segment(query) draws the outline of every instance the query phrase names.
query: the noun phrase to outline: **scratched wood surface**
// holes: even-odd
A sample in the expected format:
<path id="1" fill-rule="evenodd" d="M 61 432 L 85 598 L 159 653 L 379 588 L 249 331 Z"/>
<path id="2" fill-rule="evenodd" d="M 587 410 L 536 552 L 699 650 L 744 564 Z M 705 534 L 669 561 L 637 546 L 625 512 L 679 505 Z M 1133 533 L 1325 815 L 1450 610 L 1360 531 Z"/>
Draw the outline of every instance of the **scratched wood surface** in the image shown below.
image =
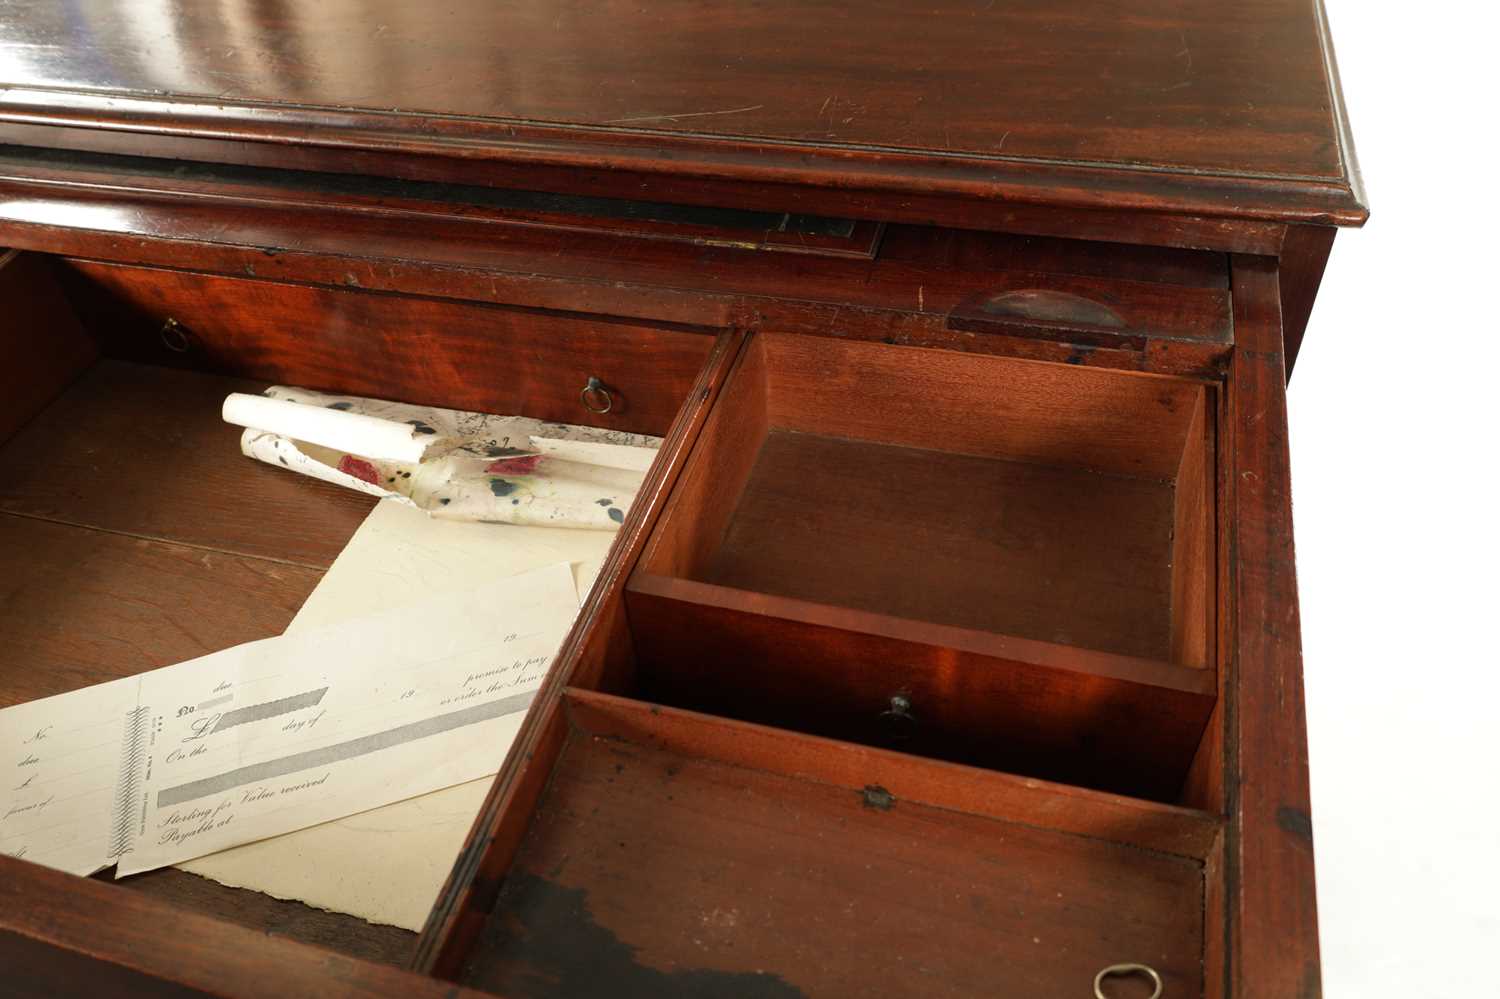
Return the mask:
<path id="1" fill-rule="evenodd" d="M 576 732 L 564 749 L 463 982 L 509 996 L 701 997 L 1085 995 L 1096 971 L 1119 961 L 1148 960 L 1163 974 L 1169 996 L 1201 992 L 1202 868 L 1197 861 L 893 799 L 881 790 L 855 791 Z M 1145 997 L 1135 982 L 1123 982 L 1113 996 Z"/>

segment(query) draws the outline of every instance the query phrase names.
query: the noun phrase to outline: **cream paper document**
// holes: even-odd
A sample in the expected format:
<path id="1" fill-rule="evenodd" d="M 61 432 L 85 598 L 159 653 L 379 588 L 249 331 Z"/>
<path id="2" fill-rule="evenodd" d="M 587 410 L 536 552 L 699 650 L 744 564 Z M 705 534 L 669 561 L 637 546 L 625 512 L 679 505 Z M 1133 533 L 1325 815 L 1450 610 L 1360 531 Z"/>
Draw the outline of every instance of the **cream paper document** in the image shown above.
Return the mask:
<path id="1" fill-rule="evenodd" d="M 241 887 L 390 925 L 420 930 L 446 879 L 492 783 L 489 773 L 484 778 L 182 863 L 177 867 L 235 887 Z M 616 536 L 611 533 L 569 529 L 468 523 L 431 519 L 417 508 L 385 500 L 369 515 L 288 628 L 287 635 L 408 604 L 432 595 L 466 590 L 560 561 L 571 563 L 579 596 L 585 595 Z M 508 746 L 495 747 L 492 771 L 498 767 Z"/>
<path id="2" fill-rule="evenodd" d="M 121 877 L 370 809 L 483 776 L 496 770 L 578 609 L 577 592 L 569 564 L 559 563 L 390 611 L 236 647 L 169 667 L 0 711 L 0 766 L 8 773 L 0 789 L 0 852 L 86 875 L 116 862 Z"/>

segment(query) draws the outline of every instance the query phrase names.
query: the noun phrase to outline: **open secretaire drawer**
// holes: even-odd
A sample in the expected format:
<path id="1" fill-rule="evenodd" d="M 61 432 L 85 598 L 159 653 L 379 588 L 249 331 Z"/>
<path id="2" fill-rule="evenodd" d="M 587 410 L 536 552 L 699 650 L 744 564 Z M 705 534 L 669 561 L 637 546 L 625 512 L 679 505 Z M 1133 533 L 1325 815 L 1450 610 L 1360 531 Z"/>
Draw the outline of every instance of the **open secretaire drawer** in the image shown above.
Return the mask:
<path id="1" fill-rule="evenodd" d="M 1170 997 L 1225 995 L 1231 955 L 1265 947 L 1239 858 L 1258 849 L 1283 880 L 1303 878 L 1305 790 L 1261 781 L 1243 798 L 1246 763 L 1284 750 L 1278 722 L 1256 729 L 1288 653 L 1267 619 L 1287 596 L 1276 550 L 1285 480 L 1278 299 L 1274 261 L 1202 255 L 1231 273 L 1235 333 L 1228 363 L 1161 364 L 1150 321 L 1166 293 L 1135 280 L 1109 284 L 1111 314 L 1146 317 L 1120 335 L 1070 296 L 1001 294 L 994 308 L 953 307 L 956 321 L 918 347 L 886 343 L 889 323 L 805 329 L 702 327 L 103 262 L 13 254 L 0 270 L 0 291 L 15 311 L 0 343 L 15 389 L 0 412 L 2 707 L 279 633 L 370 508 L 369 499 L 241 459 L 217 409 L 224 393 L 277 383 L 660 434 L 666 442 L 420 936 L 162 871 L 106 887 L 4 858 L 6 901 L 63 899 L 8 913 L 0 947 L 25 988 L 43 992 L 85 943 L 57 914 L 91 905 L 115 923 L 161 920 L 178 934 L 212 933 L 226 950 L 272 933 L 287 987 L 327 966 L 346 981 L 422 995 L 440 979 L 507 996 L 1085 995 L 1102 968 L 1128 962 L 1151 967 Z M 91 958 L 139 986 L 175 974 L 188 990 L 210 991 L 213 961 L 172 972 L 183 953 L 154 932 L 149 942 L 107 933 Z M 1147 997 L 1152 982 L 1142 971 L 1108 979 L 1108 997 Z M 1027 287 L 1070 286 L 1037 263 Z"/>
<path id="2" fill-rule="evenodd" d="M 1154 375 L 768 333 L 748 342 L 627 589 L 639 694 L 661 702 L 1074 783 L 1170 798 L 1179 790 L 1217 694 L 1212 657 L 1212 389 L 1201 383 Z"/>

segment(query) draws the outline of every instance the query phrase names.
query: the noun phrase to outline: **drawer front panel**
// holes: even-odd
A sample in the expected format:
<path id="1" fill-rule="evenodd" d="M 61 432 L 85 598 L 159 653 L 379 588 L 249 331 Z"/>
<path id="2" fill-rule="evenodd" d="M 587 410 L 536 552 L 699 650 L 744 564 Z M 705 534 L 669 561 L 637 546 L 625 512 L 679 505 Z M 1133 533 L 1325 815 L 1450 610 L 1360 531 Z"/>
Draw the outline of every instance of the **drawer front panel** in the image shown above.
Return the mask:
<path id="1" fill-rule="evenodd" d="M 443 300 L 385 295 L 357 290 L 358 277 L 348 274 L 348 290 L 69 260 L 62 274 L 81 316 L 112 357 L 181 366 L 353 394 L 500 414 L 524 413 L 539 418 L 661 435 L 666 431 L 708 355 L 713 337 L 695 332 Z M 596 378 L 606 392 L 582 391 Z"/>

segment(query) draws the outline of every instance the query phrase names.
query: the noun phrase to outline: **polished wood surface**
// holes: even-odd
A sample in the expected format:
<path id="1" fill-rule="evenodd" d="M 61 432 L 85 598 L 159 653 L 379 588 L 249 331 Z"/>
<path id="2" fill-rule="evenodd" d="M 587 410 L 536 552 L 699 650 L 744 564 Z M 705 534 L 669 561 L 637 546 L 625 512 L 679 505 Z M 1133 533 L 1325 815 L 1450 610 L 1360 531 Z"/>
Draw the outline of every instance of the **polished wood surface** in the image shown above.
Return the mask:
<path id="1" fill-rule="evenodd" d="M 27 154 L 0 149 L 0 235 L 17 245 L 89 258 L 346 287 L 355 261 L 360 288 L 715 326 L 759 324 L 792 331 L 822 331 L 974 350 L 1008 337 L 1007 349 L 1050 352 L 1049 358 L 1174 371 L 1173 361 L 1211 370 L 1231 343 L 1225 261 L 1215 253 L 907 226 L 886 226 L 874 260 L 855 254 L 784 254 L 755 248 L 752 229 L 735 242 L 660 238 L 645 228 L 602 230 L 588 216 L 573 217 L 574 229 L 536 225 L 509 212 L 492 216 L 465 200 L 467 189 L 443 184 L 444 202 L 351 197 L 348 183 L 294 188 L 251 170 L 226 178 L 205 166 L 186 171 L 102 165 Z M 1223 248 L 1275 254 L 1282 237 L 1267 243 L 1235 241 Z M 1045 295 L 1021 310 L 1016 295 Z M 1106 315 L 1108 326 L 1085 320 Z"/>
<path id="2" fill-rule="evenodd" d="M 699 711 L 902 752 L 1162 801 L 1175 800 L 1214 703 L 1215 678 L 1204 670 L 967 629 L 960 629 L 640 573 L 632 579 L 626 598 L 637 660 L 631 695 Z"/>
<path id="3" fill-rule="evenodd" d="M 668 427 L 713 342 L 698 332 L 603 320 L 581 323 L 575 319 L 447 301 L 374 295 L 356 291 L 371 265 L 345 269 L 342 289 L 312 288 L 254 280 L 78 262 L 63 273 L 83 321 L 95 330 L 107 354 L 151 363 L 190 367 L 316 389 L 480 412 L 510 414 L 659 435 Z M 582 402 L 581 393 L 591 377 L 600 379 L 612 396 L 608 413 L 594 413 Z M 161 327 L 174 319 L 177 332 L 164 338 Z"/>
<path id="4" fill-rule="evenodd" d="M 892 0 L 855 7 L 841 0 L 782 0 L 746 8 L 705 7 L 683 0 L 663 4 L 530 2 L 499 5 L 473 0 L 420 10 L 398 2 L 263 5 L 95 0 L 72 6 L 8 0 L 0 18 L 0 53 L 8 70 L 0 96 L 0 134 L 33 144 L 79 145 L 189 158 L 264 162 L 262 149 L 276 149 L 284 167 L 339 163 L 365 173 L 409 171 L 423 157 L 454 176 L 482 163 L 495 184 L 496 167 L 614 169 L 659 182 L 664 175 L 717 183 L 713 195 L 732 205 L 734 183 L 862 188 L 899 212 L 898 187 L 982 201 L 1001 198 L 1079 208 L 1122 202 L 1163 211 L 1253 219 L 1358 223 L 1365 217 L 1321 11 L 1317 0 L 1257 0 L 1228 9 L 1210 0 L 1191 0 L 1168 11 L 1082 0 L 1061 9 L 1042 0 L 978 4 L 954 0 L 918 7 Z"/>
<path id="5" fill-rule="evenodd" d="M 1240 349 L 1228 391 L 1228 429 L 1233 455 L 1226 487 L 1233 559 L 1230 571 L 1237 613 L 1227 637 L 1233 648 L 1234 668 L 1223 675 L 1226 702 L 1236 707 L 1226 721 L 1222 796 L 1228 816 L 1225 857 L 1228 896 L 1224 994 L 1245 999 L 1266 999 L 1317 990 L 1320 978 L 1314 864 L 1313 837 L 1291 498 L 1284 358 L 1280 349 L 1280 298 L 1276 269 L 1270 260 L 1235 258 L 1232 271 Z M 1291 926 L 1309 927 L 1309 932 L 1288 933 Z M 1262 956 L 1273 953 L 1278 959 L 1265 964 Z"/>
<path id="6" fill-rule="evenodd" d="M 1167 974 L 1168 993 L 1228 999 L 1318 995 L 1317 947 L 1285 441 L 1285 385 L 1336 230 L 1367 215 L 1319 0 L 910 3 L 772 0 L 757 7 L 469 0 L 418 10 L 399 2 L 0 0 L 0 245 L 28 250 L 0 268 L 0 351 L 0 576 L 0 705 L 55 692 L 281 631 L 369 502 L 241 459 L 216 410 L 225 388 L 271 381 L 664 433 L 667 439 L 419 937 L 165 871 L 119 884 L 63 877 L 0 857 L 0 987 L 26 995 L 461 994 L 460 978 L 514 995 L 595 994 L 1083 994 L 1103 964 L 1141 959 Z M 615 410 L 596 420 L 576 400 L 591 374 L 619 391 Z M 130 433 L 144 440 L 134 455 L 98 444 Z"/>

